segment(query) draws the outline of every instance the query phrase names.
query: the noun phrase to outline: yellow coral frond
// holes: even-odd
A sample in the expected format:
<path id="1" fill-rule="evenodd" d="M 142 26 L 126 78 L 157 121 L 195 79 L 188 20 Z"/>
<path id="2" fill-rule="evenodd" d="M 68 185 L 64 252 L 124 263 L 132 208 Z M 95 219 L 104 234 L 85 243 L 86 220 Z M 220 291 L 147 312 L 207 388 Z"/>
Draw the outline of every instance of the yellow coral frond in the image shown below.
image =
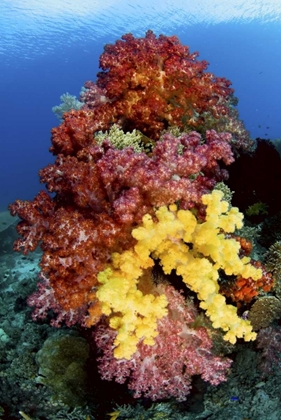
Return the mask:
<path id="1" fill-rule="evenodd" d="M 233 343 L 239 338 L 250 340 L 255 338 L 250 322 L 238 317 L 235 307 L 226 303 L 224 297 L 219 294 L 218 270 L 224 270 L 227 275 L 240 275 L 245 278 L 250 277 L 255 280 L 261 278 L 262 272 L 249 263 L 249 259 L 245 257 L 241 259 L 239 255 L 240 249 L 240 243 L 234 239 L 227 237 L 226 233 L 232 232 L 242 226 L 243 216 L 236 208 L 229 208 L 229 203 L 223 200 L 223 192 L 215 190 L 210 194 L 203 195 L 202 201 L 206 206 L 206 219 L 203 223 L 197 220 L 193 213 L 188 210 L 177 210 L 176 205 L 162 206 L 155 213 L 158 220 L 154 221 L 150 215 L 144 216 L 142 225 L 132 230 L 132 236 L 138 241 L 133 249 L 120 254 L 113 254 L 111 267 L 98 274 L 99 285 L 97 296 L 102 305 L 103 314 L 111 316 L 110 323 L 111 327 L 117 330 L 114 355 L 118 358 L 130 358 L 136 350 L 137 344 L 142 338 L 146 344 L 153 345 L 154 339 L 157 334 L 157 320 L 166 315 L 167 311 L 167 300 L 165 296 L 144 295 L 137 287 L 139 279 L 146 269 L 153 266 L 153 258 L 159 260 L 164 272 L 168 275 L 174 268 L 188 287 L 197 294 L 201 308 L 205 310 L 215 328 L 221 328 L 226 332 L 225 339 Z"/>
<path id="2" fill-rule="evenodd" d="M 102 312 L 106 315 L 112 315 L 110 319 L 110 326 L 114 329 L 118 331 L 114 344 L 116 347 L 114 352 L 115 358 L 124 358 L 129 359 L 136 350 L 137 343 L 143 338 L 148 343 L 153 344 L 154 338 L 157 334 L 157 320 L 167 314 L 167 300 L 165 295 L 155 296 L 151 294 L 144 295 L 137 287 L 137 280 L 134 269 L 131 274 L 127 271 L 123 272 L 117 269 L 108 268 L 98 274 L 98 278 L 100 285 L 96 295 L 102 305 Z M 119 260 L 122 267 L 124 268 L 124 252 Z M 115 257 L 115 264 L 118 259 Z"/>

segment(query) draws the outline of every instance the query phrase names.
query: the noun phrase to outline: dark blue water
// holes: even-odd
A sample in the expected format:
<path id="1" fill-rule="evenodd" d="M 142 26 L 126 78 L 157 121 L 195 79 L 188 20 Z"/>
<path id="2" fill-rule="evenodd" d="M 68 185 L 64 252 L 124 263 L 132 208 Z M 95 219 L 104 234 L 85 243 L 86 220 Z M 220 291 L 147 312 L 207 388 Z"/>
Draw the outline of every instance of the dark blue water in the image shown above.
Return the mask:
<path id="1" fill-rule="evenodd" d="M 183 43 L 190 46 L 191 51 L 199 51 L 200 58 L 210 62 L 210 70 L 217 76 L 223 76 L 231 80 L 239 101 L 239 112 L 253 138 L 260 137 L 274 139 L 280 137 L 281 57 L 281 24 L 279 3 L 269 2 L 265 5 L 245 1 L 244 10 L 242 1 L 233 1 L 237 6 L 220 8 L 221 2 L 191 1 L 187 7 L 184 2 L 136 1 L 84 1 L 81 5 L 73 1 L 50 1 L 46 2 L 21 0 L 14 1 L 2 0 L 0 7 L 0 138 L 1 145 L 0 162 L 0 210 L 5 209 L 8 203 L 18 198 L 31 200 L 40 187 L 37 174 L 39 169 L 52 161 L 52 156 L 48 151 L 50 144 L 50 129 L 59 123 L 50 108 L 60 103 L 59 96 L 66 92 L 78 96 L 83 83 L 90 79 L 95 80 L 98 69 L 98 58 L 105 44 L 113 42 L 123 34 L 130 31 L 136 36 L 144 36 L 146 29 L 152 29 L 156 34 L 177 35 Z"/>

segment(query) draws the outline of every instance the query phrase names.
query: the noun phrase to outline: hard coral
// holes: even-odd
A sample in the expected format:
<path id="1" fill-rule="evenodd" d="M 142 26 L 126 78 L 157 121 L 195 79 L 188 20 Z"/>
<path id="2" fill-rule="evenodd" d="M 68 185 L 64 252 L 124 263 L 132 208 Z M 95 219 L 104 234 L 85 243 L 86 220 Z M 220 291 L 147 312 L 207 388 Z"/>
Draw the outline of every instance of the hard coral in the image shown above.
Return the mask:
<path id="1" fill-rule="evenodd" d="M 272 245 L 271 245 L 269 249 L 265 255 L 265 261 L 266 267 L 270 272 L 274 274 L 274 276 L 278 279 L 278 283 L 280 283 L 281 275 L 281 242 L 279 240 Z"/>
<path id="2" fill-rule="evenodd" d="M 255 331 L 268 327 L 275 319 L 279 319 L 281 314 L 281 301 L 274 296 L 270 295 L 268 296 L 263 296 L 257 299 L 251 308 L 249 312 L 249 319 Z"/>
<path id="3" fill-rule="evenodd" d="M 50 388 L 53 399 L 63 401 L 68 407 L 76 407 L 84 404 L 88 385 L 87 383 L 86 362 L 89 355 L 89 346 L 85 339 L 84 339 L 73 334 L 57 334 L 50 337 L 44 342 L 43 346 L 38 352 L 36 356 L 36 360 L 39 367 L 39 373 L 35 382 L 43 384 Z"/>

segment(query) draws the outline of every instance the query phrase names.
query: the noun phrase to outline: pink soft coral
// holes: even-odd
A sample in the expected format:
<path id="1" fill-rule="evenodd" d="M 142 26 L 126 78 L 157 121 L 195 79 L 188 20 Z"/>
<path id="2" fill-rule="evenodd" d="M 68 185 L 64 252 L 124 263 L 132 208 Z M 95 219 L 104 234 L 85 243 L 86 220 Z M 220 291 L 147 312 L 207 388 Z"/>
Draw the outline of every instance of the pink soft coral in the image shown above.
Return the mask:
<path id="1" fill-rule="evenodd" d="M 166 294 L 169 304 L 169 312 L 167 316 L 158 321 L 158 335 L 153 346 L 149 346 L 139 343 L 137 351 L 130 360 L 114 358 L 113 353 L 114 348 L 113 343 L 116 333 L 108 327 L 102 324 L 98 326 L 95 335 L 96 345 L 102 350 L 103 354 L 99 359 L 99 371 L 103 379 L 108 380 L 114 379 L 119 383 L 124 383 L 127 379 L 129 389 L 133 390 L 136 398 L 143 396 L 148 397 L 153 400 L 175 397 L 179 402 L 185 400 L 191 389 L 191 380 L 193 375 L 201 375 L 202 379 L 209 382 L 213 385 L 217 385 L 221 382 L 226 380 L 226 374 L 232 362 L 228 359 L 216 356 L 212 352 L 212 341 L 205 327 L 194 328 L 191 324 L 195 320 L 197 312 L 192 302 L 185 303 L 184 297 L 171 286 L 161 285 L 159 292 Z"/>

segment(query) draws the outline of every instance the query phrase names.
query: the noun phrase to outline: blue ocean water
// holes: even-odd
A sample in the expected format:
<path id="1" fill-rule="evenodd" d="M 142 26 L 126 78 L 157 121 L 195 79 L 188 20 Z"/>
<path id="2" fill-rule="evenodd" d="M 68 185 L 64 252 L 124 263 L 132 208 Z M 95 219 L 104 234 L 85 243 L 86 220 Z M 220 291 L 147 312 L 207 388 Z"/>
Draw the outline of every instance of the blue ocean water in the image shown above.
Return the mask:
<path id="1" fill-rule="evenodd" d="M 239 101 L 239 112 L 253 138 L 260 137 L 274 139 L 280 137 L 281 57 L 281 8 L 278 0 L 254 2 L 234 0 L 222 6 L 220 1 L 136 1 L 101 1 L 89 0 L 82 2 L 56 0 L 50 1 L 2 0 L 0 6 L 0 102 L 1 112 L 0 135 L 1 146 L 0 163 L 1 170 L 0 185 L 0 210 L 5 209 L 8 203 L 18 198 L 32 199 L 39 187 L 37 171 L 53 159 L 48 150 L 50 143 L 50 129 L 59 123 L 50 109 L 59 103 L 59 96 L 66 92 L 79 96 L 80 88 L 86 80 L 95 80 L 98 69 L 98 58 L 105 44 L 113 42 L 125 33 L 131 32 L 136 36 L 144 36 L 147 29 L 152 29 L 156 34 L 177 35 L 183 43 L 190 46 L 191 51 L 199 51 L 200 57 L 210 63 L 209 69 L 217 76 L 223 76 L 231 80 Z"/>

